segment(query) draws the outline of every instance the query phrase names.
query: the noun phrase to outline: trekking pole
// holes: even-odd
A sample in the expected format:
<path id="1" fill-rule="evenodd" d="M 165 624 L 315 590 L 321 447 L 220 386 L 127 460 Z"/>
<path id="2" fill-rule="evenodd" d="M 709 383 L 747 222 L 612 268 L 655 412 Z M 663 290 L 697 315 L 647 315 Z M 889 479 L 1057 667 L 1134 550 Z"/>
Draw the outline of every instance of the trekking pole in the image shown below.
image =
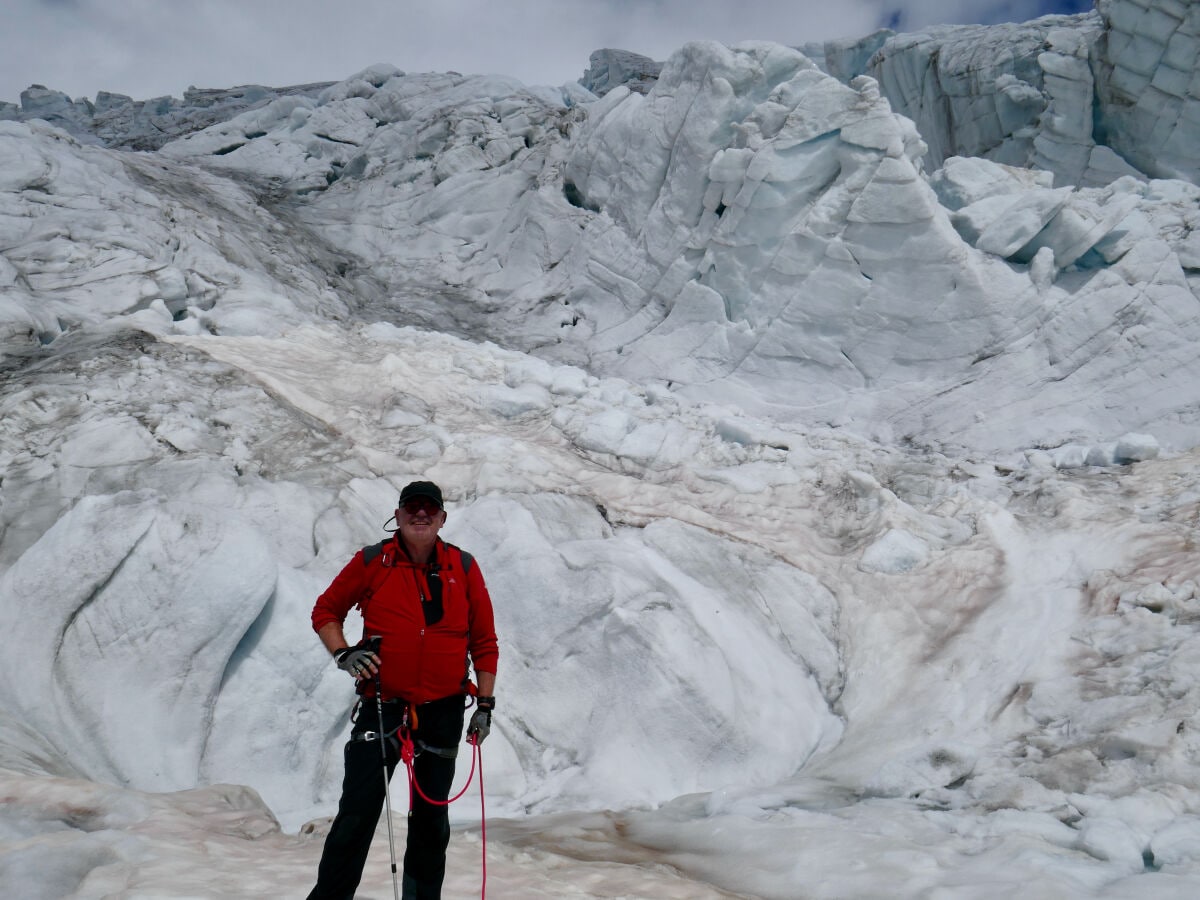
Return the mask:
<path id="1" fill-rule="evenodd" d="M 387 822 L 392 882 L 395 900 L 400 900 L 400 895 L 397 876 L 397 867 L 390 798 L 390 789 L 387 765 L 387 752 L 384 723 L 381 679 L 378 668 L 374 677 L 378 715 L 378 732 L 381 751 L 382 769 L 385 792 L 385 811 Z"/>

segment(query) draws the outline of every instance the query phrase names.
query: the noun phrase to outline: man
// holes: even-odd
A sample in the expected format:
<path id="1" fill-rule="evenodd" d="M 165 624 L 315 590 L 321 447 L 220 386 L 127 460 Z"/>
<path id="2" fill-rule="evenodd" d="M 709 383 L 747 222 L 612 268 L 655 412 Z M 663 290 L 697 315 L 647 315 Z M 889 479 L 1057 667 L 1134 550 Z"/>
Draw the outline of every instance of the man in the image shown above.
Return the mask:
<path id="1" fill-rule="evenodd" d="M 467 734 L 481 742 L 490 728 L 498 653 L 492 606 L 482 574 L 470 554 L 438 538 L 446 519 L 441 489 L 430 481 L 415 481 L 402 489 L 395 518 L 398 527 L 393 538 L 358 552 L 314 604 L 312 626 L 341 669 L 354 676 L 363 699 L 344 753 L 345 772 L 339 809 L 325 842 L 316 884 L 308 900 L 349 900 L 355 894 L 385 798 L 379 731 L 379 711 L 382 707 L 389 779 L 398 761 L 394 731 L 407 723 L 417 754 L 412 768 L 420 791 L 414 791 L 403 863 L 403 900 L 439 900 L 445 869 L 445 856 L 450 834 L 447 808 L 422 799 L 446 800 L 451 786 L 469 692 L 468 659 L 474 665 L 478 696 Z M 357 604 L 364 618 L 364 641 L 350 647 L 342 628 L 347 614 Z M 366 637 L 381 637 L 376 653 Z"/>

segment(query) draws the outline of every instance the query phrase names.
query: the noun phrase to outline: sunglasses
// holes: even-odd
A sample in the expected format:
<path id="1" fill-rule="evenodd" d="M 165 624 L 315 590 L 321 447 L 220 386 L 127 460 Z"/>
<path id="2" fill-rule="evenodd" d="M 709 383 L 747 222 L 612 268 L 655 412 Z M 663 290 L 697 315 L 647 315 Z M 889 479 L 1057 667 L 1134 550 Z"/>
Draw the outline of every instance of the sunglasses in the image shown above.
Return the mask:
<path id="1" fill-rule="evenodd" d="M 443 508 L 432 499 L 419 497 L 409 499 L 402 504 L 403 510 L 410 515 L 415 515 L 423 511 L 433 516 Z"/>

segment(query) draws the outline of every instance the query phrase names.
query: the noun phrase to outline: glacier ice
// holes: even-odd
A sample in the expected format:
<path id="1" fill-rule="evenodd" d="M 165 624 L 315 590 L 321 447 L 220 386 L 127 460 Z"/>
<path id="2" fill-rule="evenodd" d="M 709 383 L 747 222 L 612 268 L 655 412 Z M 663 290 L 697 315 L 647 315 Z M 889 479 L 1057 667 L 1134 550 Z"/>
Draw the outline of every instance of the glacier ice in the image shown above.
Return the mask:
<path id="1" fill-rule="evenodd" d="M 989 29 L 947 28 L 797 49 L 766 42 L 686 44 L 660 68 L 609 51 L 606 84 L 530 88 L 508 77 L 406 72 L 380 63 L 333 84 L 189 92 L 183 101 L 73 100 L 43 87 L 0 111 L 0 597 L 16 651 L 0 656 L 0 881 L 58 896 L 302 893 L 336 792 L 351 696 L 307 627 L 310 601 L 355 548 L 378 539 L 398 487 L 415 476 L 438 479 L 451 502 L 447 535 L 477 555 L 499 607 L 504 707 L 487 749 L 489 863 L 513 896 L 617 896 L 970 895 L 1191 896 L 1200 875 L 1193 717 L 1199 705 L 1195 350 L 1200 193 L 1189 153 L 1193 14 L 1172 0 L 1102 0 L 1094 13 Z M 470 894 L 481 834 L 464 810 L 455 810 L 454 889 Z"/>

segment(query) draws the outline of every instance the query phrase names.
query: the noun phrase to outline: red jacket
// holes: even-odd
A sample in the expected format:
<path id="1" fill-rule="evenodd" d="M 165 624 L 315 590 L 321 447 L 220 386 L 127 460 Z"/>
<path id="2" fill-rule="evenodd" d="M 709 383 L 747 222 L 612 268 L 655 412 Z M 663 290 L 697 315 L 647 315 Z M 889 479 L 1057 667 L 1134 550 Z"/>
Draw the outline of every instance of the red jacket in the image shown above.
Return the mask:
<path id="1" fill-rule="evenodd" d="M 466 692 L 469 656 L 477 671 L 495 673 L 499 658 L 492 603 L 481 572 L 469 554 L 439 539 L 435 548 L 434 562 L 427 566 L 411 562 L 398 535 L 380 544 L 360 550 L 317 600 L 312 612 L 313 629 L 318 631 L 329 622 L 343 623 L 351 607 L 359 605 L 364 617 L 364 636 L 382 635 L 380 674 L 384 698 L 401 697 L 416 704 Z M 436 617 L 437 580 L 441 583 L 441 618 Z M 374 684 L 368 681 L 366 694 L 374 696 Z"/>

